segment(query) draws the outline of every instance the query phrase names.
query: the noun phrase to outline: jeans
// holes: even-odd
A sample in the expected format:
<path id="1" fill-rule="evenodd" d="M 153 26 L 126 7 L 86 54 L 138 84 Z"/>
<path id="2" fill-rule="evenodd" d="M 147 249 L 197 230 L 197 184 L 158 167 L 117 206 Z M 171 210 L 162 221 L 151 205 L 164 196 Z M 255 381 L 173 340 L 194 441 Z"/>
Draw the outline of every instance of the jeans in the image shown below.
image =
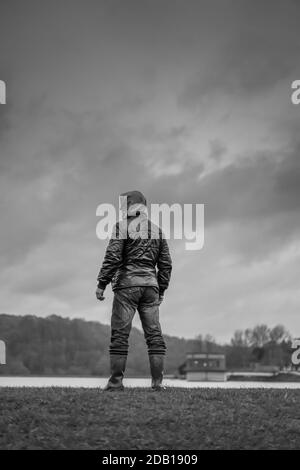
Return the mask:
<path id="1" fill-rule="evenodd" d="M 113 303 L 111 323 L 111 335 L 110 354 L 127 356 L 128 350 L 128 340 L 131 329 L 133 318 L 136 310 L 138 310 L 142 325 L 149 355 L 165 355 L 166 347 L 162 334 L 161 327 L 159 321 L 159 295 L 158 290 L 154 287 L 129 287 L 115 290 Z"/>

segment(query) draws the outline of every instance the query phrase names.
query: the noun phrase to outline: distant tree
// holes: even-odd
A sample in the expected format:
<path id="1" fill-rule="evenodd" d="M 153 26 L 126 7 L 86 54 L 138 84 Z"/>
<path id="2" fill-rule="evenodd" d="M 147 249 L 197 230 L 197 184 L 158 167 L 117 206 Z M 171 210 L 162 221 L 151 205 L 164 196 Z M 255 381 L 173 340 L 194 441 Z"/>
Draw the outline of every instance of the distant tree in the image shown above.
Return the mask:
<path id="1" fill-rule="evenodd" d="M 287 331 L 283 325 L 277 324 L 279 325 L 277 325 L 269 331 L 270 340 L 274 342 L 279 344 L 280 343 L 283 341 L 287 341 L 291 340 L 291 336 L 289 332 Z"/>
<path id="2" fill-rule="evenodd" d="M 44 318 L 33 316 L 20 316 L 0 314 L 0 339 L 6 342 L 7 356 L 7 364 L 0 367 L 0 375 L 27 375 L 31 374 L 40 375 L 107 375 L 109 371 L 109 363 L 108 350 L 110 338 L 110 328 L 100 323 L 74 319 L 64 318 L 54 315 Z M 277 325 L 271 329 L 264 325 L 257 325 L 252 329 L 236 330 L 229 344 L 224 346 L 218 344 L 211 335 L 199 335 L 192 340 L 164 335 L 167 344 L 166 369 L 167 374 L 177 373 L 178 367 L 186 362 L 186 352 L 225 352 L 227 359 L 227 367 L 233 369 L 249 369 L 253 363 L 259 360 L 264 364 L 270 364 L 284 367 L 290 364 L 292 351 L 291 346 L 290 335 L 282 325 Z M 130 343 L 127 374 L 132 375 L 149 375 L 149 368 L 147 351 L 143 334 L 139 329 L 133 327 Z M 263 348 L 265 353 L 261 358 L 257 353 Z"/>
<path id="3" fill-rule="evenodd" d="M 248 346 L 248 340 L 246 335 L 246 331 L 244 332 L 241 330 L 236 330 L 233 335 L 231 341 L 231 345 L 226 349 L 227 363 L 227 367 L 235 369 L 242 369 L 246 368 L 249 364 L 249 354 L 250 354 Z"/>
<path id="4" fill-rule="evenodd" d="M 5 341 L 7 348 L 7 364 L 0 367 L 0 375 L 8 375 L 12 374 L 21 375 L 78 375 L 82 376 L 95 375 L 101 376 L 109 374 L 109 357 L 108 350 L 110 338 L 110 327 L 97 322 L 90 322 L 79 319 L 72 320 L 54 315 L 44 318 L 33 316 L 20 316 L 0 314 L 0 338 Z M 146 344 L 142 333 L 138 328 L 133 328 L 130 338 L 130 348 L 129 352 L 127 374 L 132 375 L 149 375 L 149 367 Z M 185 361 L 186 353 L 192 350 L 194 344 L 192 340 L 165 335 L 168 351 L 166 362 L 166 374 L 177 373 L 178 365 Z"/>
<path id="5" fill-rule="evenodd" d="M 267 325 L 263 324 L 259 325 L 257 325 L 253 328 L 251 338 L 251 344 L 252 346 L 263 347 L 270 339 L 270 331 Z"/>
<path id="6" fill-rule="evenodd" d="M 260 362 L 266 365 L 276 365 L 280 367 L 286 366 L 290 361 L 289 352 L 288 354 L 291 337 L 289 333 L 283 325 L 277 325 L 271 329 L 266 324 L 260 324 L 251 329 L 249 328 L 243 331 L 241 330 L 236 330 L 232 338 L 230 347 L 227 347 L 227 362 L 230 367 L 236 368 L 240 367 L 247 368 L 252 367 L 253 363 Z"/>
<path id="7" fill-rule="evenodd" d="M 251 358 L 250 356 L 251 361 L 256 362 L 261 362 L 265 355 L 265 349 L 266 348 L 257 346 L 253 348 L 251 352 Z"/>
<path id="8" fill-rule="evenodd" d="M 250 347 L 252 345 L 253 337 L 253 331 L 249 328 L 247 328 L 244 333 L 244 335 L 245 341 L 247 346 Z"/>
<path id="9" fill-rule="evenodd" d="M 247 342 L 245 338 L 244 333 L 242 330 L 236 330 L 234 333 L 233 337 L 231 340 L 231 345 L 234 347 L 243 347 L 247 346 Z"/>
<path id="10" fill-rule="evenodd" d="M 195 351 L 203 351 L 203 345 L 204 341 L 203 340 L 203 336 L 200 334 L 196 336 L 195 341 Z"/>

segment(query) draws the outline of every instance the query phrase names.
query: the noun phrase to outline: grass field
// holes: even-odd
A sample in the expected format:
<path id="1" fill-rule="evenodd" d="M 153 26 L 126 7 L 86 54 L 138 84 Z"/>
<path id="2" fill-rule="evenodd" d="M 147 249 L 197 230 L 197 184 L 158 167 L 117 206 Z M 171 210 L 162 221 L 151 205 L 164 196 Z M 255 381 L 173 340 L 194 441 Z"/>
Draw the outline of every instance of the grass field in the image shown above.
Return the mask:
<path id="1" fill-rule="evenodd" d="M 250 389 L 235 390 L 225 389 L 169 389 L 159 394 L 146 389 L 129 389 L 122 393 L 105 393 L 97 389 L 25 388 L 1 388 L 0 393 L 0 449 L 103 449 L 107 450 L 126 449 L 198 449 L 293 449 L 300 448 L 300 390 Z"/>

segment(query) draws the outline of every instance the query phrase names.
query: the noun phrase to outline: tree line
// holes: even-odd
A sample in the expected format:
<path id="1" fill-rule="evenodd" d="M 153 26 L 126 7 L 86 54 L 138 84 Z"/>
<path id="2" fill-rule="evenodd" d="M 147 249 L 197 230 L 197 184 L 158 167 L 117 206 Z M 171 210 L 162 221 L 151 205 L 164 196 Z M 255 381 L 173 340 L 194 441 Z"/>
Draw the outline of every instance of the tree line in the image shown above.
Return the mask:
<path id="1" fill-rule="evenodd" d="M 31 315 L 20 316 L 0 314 L 0 339 L 6 342 L 6 365 L 0 365 L 0 375 L 36 375 L 107 376 L 109 372 L 109 364 L 108 349 L 110 338 L 110 327 L 97 322 L 65 318 L 55 315 L 42 318 Z M 199 335 L 194 339 L 188 339 L 165 335 L 168 351 L 166 359 L 166 374 L 177 374 L 179 366 L 185 363 L 186 352 L 222 352 L 226 354 L 228 370 L 250 369 L 256 363 L 277 365 L 282 368 L 290 365 L 291 355 L 291 336 L 283 326 L 279 325 L 273 328 L 269 328 L 265 325 L 258 325 L 252 329 L 240 330 L 235 332 L 231 340 L 230 344 L 220 345 L 209 335 L 203 336 Z M 139 329 L 133 327 L 130 339 L 130 344 L 127 371 L 127 376 L 144 376 L 149 374 L 147 351 L 143 334 Z"/>

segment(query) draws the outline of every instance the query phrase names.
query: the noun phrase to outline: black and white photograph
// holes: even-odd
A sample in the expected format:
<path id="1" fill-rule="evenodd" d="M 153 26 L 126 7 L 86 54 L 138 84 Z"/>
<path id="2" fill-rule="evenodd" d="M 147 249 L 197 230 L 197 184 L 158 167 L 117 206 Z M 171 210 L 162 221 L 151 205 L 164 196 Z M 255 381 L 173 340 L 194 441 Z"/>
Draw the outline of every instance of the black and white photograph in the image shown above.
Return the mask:
<path id="1" fill-rule="evenodd" d="M 300 450 L 300 0 L 0 0 L 0 445 L 1 451 L 48 451 L 23 453 L 20 459 L 59 462 L 63 454 L 88 467 L 113 465 L 130 468 L 146 465 L 209 465 L 218 454 L 222 464 L 233 462 L 235 451 L 281 451 Z"/>

